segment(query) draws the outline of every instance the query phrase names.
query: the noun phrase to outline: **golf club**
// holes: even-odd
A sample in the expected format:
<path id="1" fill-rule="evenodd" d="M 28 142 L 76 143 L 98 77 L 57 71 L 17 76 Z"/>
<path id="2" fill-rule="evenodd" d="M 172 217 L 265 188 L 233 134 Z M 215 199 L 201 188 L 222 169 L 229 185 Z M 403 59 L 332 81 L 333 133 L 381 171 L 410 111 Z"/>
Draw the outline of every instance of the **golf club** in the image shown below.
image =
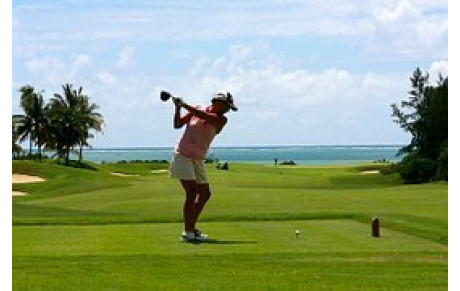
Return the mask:
<path id="1" fill-rule="evenodd" d="M 172 96 L 172 94 L 170 92 L 166 91 L 161 91 L 160 96 L 161 101 L 165 102 L 169 100 Z"/>
<path id="2" fill-rule="evenodd" d="M 166 91 L 161 91 L 160 96 L 161 101 L 166 102 L 171 99 L 176 105 L 179 104 L 181 105 L 184 104 L 184 103 L 181 97 L 175 96 L 173 96 L 170 92 Z"/>
<path id="3" fill-rule="evenodd" d="M 178 96 L 173 96 L 170 92 L 166 91 L 161 91 L 160 95 L 160 99 L 164 102 L 165 102 L 171 99 L 181 99 L 182 101 L 182 97 Z"/>

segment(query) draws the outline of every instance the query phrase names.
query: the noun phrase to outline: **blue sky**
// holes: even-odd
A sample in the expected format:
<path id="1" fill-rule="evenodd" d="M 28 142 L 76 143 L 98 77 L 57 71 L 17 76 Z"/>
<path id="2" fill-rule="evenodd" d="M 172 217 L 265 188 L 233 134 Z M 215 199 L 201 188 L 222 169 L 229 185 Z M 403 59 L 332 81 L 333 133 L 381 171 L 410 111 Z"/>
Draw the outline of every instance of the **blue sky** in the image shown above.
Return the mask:
<path id="1" fill-rule="evenodd" d="M 13 86 L 12 112 L 20 113 L 17 89 L 28 83 L 43 91 L 46 99 L 60 92 L 62 83 L 70 83 L 81 87 L 99 107 L 107 122 L 103 134 L 98 134 L 91 144 L 100 147 L 173 146 L 182 132 L 172 128 L 172 105 L 159 102 L 159 92 L 164 89 L 181 96 L 191 104 L 207 104 L 215 90 L 226 89 L 232 91 L 240 111 L 228 113 L 229 123 L 215 141 L 214 146 L 270 145 L 391 144 L 405 144 L 411 138 L 392 122 L 390 104 L 399 102 L 407 96 L 410 75 L 417 66 L 435 77 L 440 72 L 448 76 L 448 0 L 306 1 L 295 0 L 271 1 L 86 1 L 16 1 L 12 3 Z"/>

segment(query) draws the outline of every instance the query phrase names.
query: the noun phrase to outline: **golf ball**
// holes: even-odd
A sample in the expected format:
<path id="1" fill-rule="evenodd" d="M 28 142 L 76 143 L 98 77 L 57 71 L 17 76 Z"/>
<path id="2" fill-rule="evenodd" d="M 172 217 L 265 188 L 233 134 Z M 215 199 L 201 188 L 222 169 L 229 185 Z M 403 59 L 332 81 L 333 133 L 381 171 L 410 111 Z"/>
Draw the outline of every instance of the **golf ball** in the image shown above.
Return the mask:
<path id="1" fill-rule="evenodd" d="M 299 238 L 301 233 L 300 230 L 296 230 L 295 233 L 297 238 Z"/>

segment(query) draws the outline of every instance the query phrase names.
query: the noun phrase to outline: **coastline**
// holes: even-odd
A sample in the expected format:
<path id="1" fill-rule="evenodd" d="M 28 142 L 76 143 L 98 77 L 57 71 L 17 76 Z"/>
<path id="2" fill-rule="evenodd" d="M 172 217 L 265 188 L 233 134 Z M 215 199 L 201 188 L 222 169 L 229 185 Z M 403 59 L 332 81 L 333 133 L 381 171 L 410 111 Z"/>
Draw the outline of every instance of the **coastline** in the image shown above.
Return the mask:
<path id="1" fill-rule="evenodd" d="M 347 165 L 365 163 L 370 163 L 378 161 L 398 162 L 401 159 L 395 155 L 403 145 L 382 145 L 286 145 L 280 146 L 276 145 L 262 146 L 231 146 L 225 147 L 221 146 L 211 147 L 208 152 L 209 159 L 234 163 L 274 164 L 276 158 L 279 163 L 286 161 L 292 161 L 299 165 Z M 83 154 L 85 160 L 97 163 L 109 163 L 123 161 L 130 161 L 139 160 L 143 161 L 162 160 L 171 161 L 173 146 L 168 147 L 135 147 L 101 148 L 84 149 Z M 76 160 L 76 156 L 74 153 L 71 158 Z M 51 157 L 53 153 L 44 152 Z"/>
<path id="2" fill-rule="evenodd" d="M 295 144 L 282 144 L 278 145 L 234 145 L 224 146 L 220 145 L 216 146 L 212 146 L 210 149 L 247 149 L 268 148 L 305 148 L 303 147 L 312 148 L 316 147 L 327 148 L 332 148 L 337 147 L 350 148 L 357 147 L 355 148 L 388 147 L 396 147 L 400 148 L 405 146 L 407 144 L 323 144 L 307 144 L 303 145 Z M 86 150 L 143 150 L 156 149 L 160 150 L 173 149 L 174 145 L 169 146 L 130 146 L 108 147 L 95 147 Z"/>

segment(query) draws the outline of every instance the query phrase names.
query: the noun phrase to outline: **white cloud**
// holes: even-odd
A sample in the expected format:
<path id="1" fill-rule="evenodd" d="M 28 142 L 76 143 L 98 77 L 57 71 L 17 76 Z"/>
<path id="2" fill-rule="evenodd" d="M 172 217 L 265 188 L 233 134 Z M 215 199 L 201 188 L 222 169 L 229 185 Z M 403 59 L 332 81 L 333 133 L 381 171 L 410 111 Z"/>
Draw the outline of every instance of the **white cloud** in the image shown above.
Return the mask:
<path id="1" fill-rule="evenodd" d="M 374 13 L 376 20 L 384 24 L 390 25 L 399 21 L 407 17 L 414 18 L 421 18 L 422 16 L 421 12 L 410 2 L 406 0 L 402 0 L 393 9 L 385 7 L 377 7 Z"/>
<path id="2" fill-rule="evenodd" d="M 429 75 L 430 77 L 430 81 L 433 83 L 435 83 L 438 79 L 439 74 L 441 74 L 444 78 L 448 76 L 448 64 L 447 60 L 439 60 L 434 62 L 433 62 L 428 70 Z"/>
<path id="3" fill-rule="evenodd" d="M 73 63 L 73 67 L 77 67 L 90 64 L 90 57 L 86 55 L 81 54 L 79 55 L 78 55 Z"/>
<path id="4" fill-rule="evenodd" d="M 227 54 L 214 57 L 197 57 L 196 66 L 201 67 L 206 62 L 205 68 L 198 72 L 169 77 L 154 76 L 140 72 L 133 73 L 128 71 L 118 72 L 100 71 L 93 80 L 87 80 L 85 87 L 91 89 L 93 101 L 100 105 L 107 122 L 106 136 L 99 137 L 97 143 L 116 142 L 118 146 L 125 145 L 147 145 L 150 141 L 162 146 L 174 143 L 179 132 L 172 131 L 170 126 L 172 110 L 172 104 L 159 102 L 159 91 L 163 89 L 171 89 L 172 93 L 181 95 L 192 104 L 209 104 L 212 92 L 221 88 L 229 89 L 233 93 L 240 110 L 236 113 L 229 113 L 230 120 L 224 137 L 219 139 L 221 143 L 240 144 L 270 143 L 270 139 L 277 135 L 277 143 L 301 142 L 304 135 L 297 132 L 297 127 L 313 132 L 302 142 L 315 141 L 321 143 L 318 135 L 330 133 L 340 129 L 346 131 L 346 127 L 355 127 L 362 119 L 362 104 L 375 104 L 382 106 L 383 114 L 390 122 L 388 96 L 394 96 L 401 84 L 387 85 L 393 82 L 389 77 L 373 73 L 356 75 L 345 70 L 332 68 L 316 72 L 310 72 L 304 69 L 289 69 L 281 62 L 268 62 L 267 58 L 273 58 L 267 47 L 265 55 L 261 56 L 258 46 L 253 46 L 236 46 L 228 49 Z M 130 138 L 113 137 L 116 132 Z M 161 139 L 155 141 L 154 136 Z M 188 72 L 194 72 L 193 67 Z M 321 126 L 321 132 L 316 131 Z"/>
<path id="5" fill-rule="evenodd" d="M 111 85 L 115 84 L 117 80 L 116 76 L 113 75 L 107 72 L 102 72 L 97 75 L 99 80 L 105 84 L 107 85 Z"/>
<path id="6" fill-rule="evenodd" d="M 199 9 L 188 3 L 171 3 L 158 7 L 157 3 L 135 3 L 128 9 L 114 5 L 99 3 L 90 10 L 86 9 L 76 10 L 66 6 L 64 2 L 58 7 L 51 9 L 49 5 L 37 5 L 32 9 L 23 9 L 24 5 L 12 5 L 16 23 L 22 24 L 13 26 L 14 44 L 23 46 L 29 43 L 54 45 L 63 42 L 79 42 L 84 41 L 97 42 L 114 40 L 130 42 L 139 41 L 202 40 L 219 40 L 235 38 L 263 38 L 272 37 L 283 38 L 295 36 L 323 37 L 343 39 L 353 44 L 364 43 L 368 51 L 376 54 L 384 52 L 390 55 L 439 55 L 439 46 L 447 43 L 447 1 L 411 1 L 407 0 L 349 1 L 330 0 L 327 4 L 320 2 L 295 0 L 297 1 L 242 1 L 216 4 L 212 3 L 205 4 Z M 125 56 L 128 60 L 132 53 L 128 50 Z M 44 22 L 36 19 L 54 19 Z"/>
<path id="7" fill-rule="evenodd" d="M 319 71 L 311 72 L 305 69 L 288 69 L 288 65 L 281 62 L 270 62 L 266 60 L 271 57 L 268 48 L 263 57 L 255 46 L 244 48 L 240 46 L 236 49 L 229 49 L 227 54 L 212 58 L 203 56 L 198 59 L 196 65 L 200 70 L 191 69 L 195 73 L 186 77 L 186 81 L 179 84 L 178 90 L 194 96 L 206 96 L 198 100 L 202 103 L 208 102 L 210 93 L 219 88 L 229 88 L 234 94 L 236 102 L 240 109 L 236 114 L 230 114 L 230 130 L 245 131 L 244 138 L 251 142 L 257 142 L 250 135 L 261 137 L 260 143 L 268 143 L 274 132 L 280 140 L 293 140 L 300 143 L 321 143 L 321 136 L 330 143 L 334 143 L 334 137 L 345 139 L 349 138 L 355 142 L 365 143 L 373 139 L 365 135 L 371 136 L 378 132 L 394 132 L 398 139 L 405 133 L 399 133 L 396 125 L 392 125 L 390 104 L 397 102 L 406 96 L 409 78 L 404 74 L 384 74 L 372 72 L 356 74 L 343 69 L 331 68 Z M 233 133 L 226 133 L 232 137 L 223 141 L 239 140 Z M 307 138 L 300 129 L 310 131 Z M 240 51 L 246 52 L 239 56 L 234 56 Z M 380 142 L 386 138 L 378 136 Z"/>
<path id="8" fill-rule="evenodd" d="M 62 84 L 74 81 L 83 75 L 80 70 L 84 67 L 90 65 L 91 61 L 89 56 L 82 54 L 80 54 L 69 60 L 64 60 L 59 57 L 51 57 L 47 56 L 45 57 L 31 58 L 25 62 L 25 66 L 35 82 L 39 82 L 46 86 L 53 85 L 54 87 L 58 84 Z"/>
<path id="9" fill-rule="evenodd" d="M 362 82 L 361 77 L 352 76 L 348 71 L 332 68 L 317 72 L 309 72 L 304 69 L 286 70 L 284 64 L 270 61 L 272 58 L 268 52 L 267 57 L 261 57 L 260 51 L 256 48 L 248 46 L 237 46 L 229 49 L 228 54 L 211 59 L 203 57 L 198 58 L 195 67 L 191 69 L 190 79 L 181 85 L 189 86 L 191 92 L 207 96 L 216 89 L 227 88 L 235 94 L 236 102 L 250 106 L 262 103 L 266 106 L 279 106 L 283 107 L 296 106 L 307 106 L 350 101 L 362 98 L 358 91 L 362 89 L 367 89 L 373 86 L 369 76 L 366 80 L 368 86 L 364 88 L 360 86 Z"/>
<path id="10" fill-rule="evenodd" d="M 43 83 L 48 84 L 59 84 L 63 82 L 69 74 L 69 70 L 67 70 L 65 65 L 59 58 L 51 57 L 44 57 L 42 58 L 32 59 L 26 62 L 25 65 L 33 79 L 38 80 L 42 80 Z"/>
<path id="11" fill-rule="evenodd" d="M 407 0 L 402 0 L 393 5 L 384 4 L 375 8 L 373 16 L 373 25 L 374 29 L 368 41 L 366 50 L 374 54 L 381 54 L 401 56 L 409 58 L 440 57 L 446 53 L 447 36 L 448 24 L 446 15 L 442 14 L 430 14 L 422 10 L 422 7 Z"/>
<path id="12" fill-rule="evenodd" d="M 118 58 L 113 65 L 115 67 L 119 68 L 123 68 L 131 64 L 132 61 L 134 56 L 135 50 L 133 47 L 126 47 L 121 50 L 121 51 Z"/>

